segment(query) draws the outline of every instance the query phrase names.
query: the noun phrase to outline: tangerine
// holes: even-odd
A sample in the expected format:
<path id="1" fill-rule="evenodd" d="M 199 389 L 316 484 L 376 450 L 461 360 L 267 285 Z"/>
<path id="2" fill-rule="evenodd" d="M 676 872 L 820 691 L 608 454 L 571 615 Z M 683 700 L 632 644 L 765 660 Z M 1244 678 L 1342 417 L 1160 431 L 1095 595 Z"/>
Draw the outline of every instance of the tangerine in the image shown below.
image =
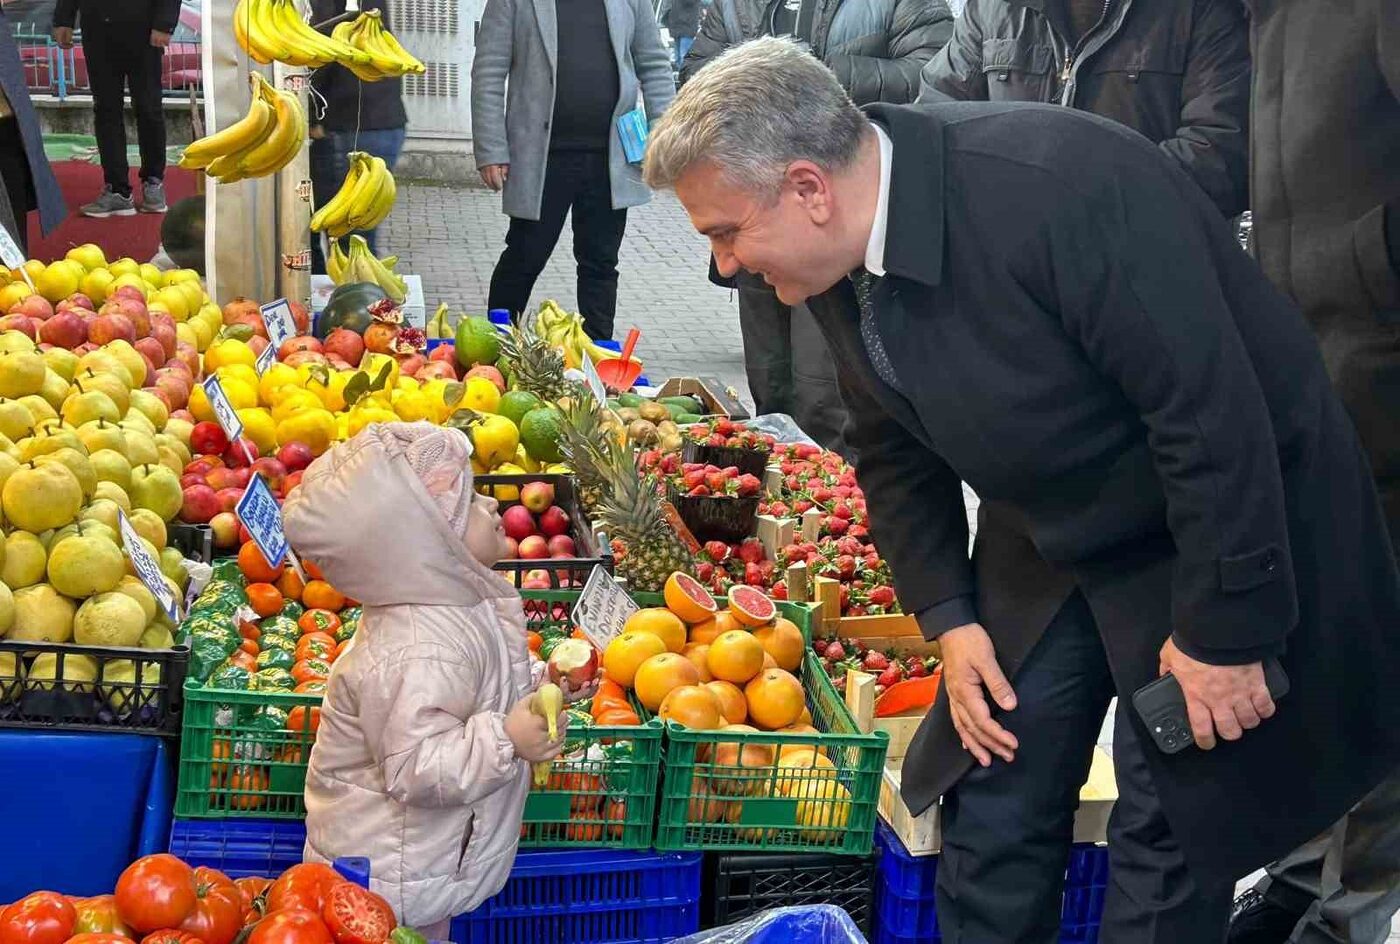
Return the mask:
<path id="1" fill-rule="evenodd" d="M 723 723 L 720 703 L 714 693 L 704 686 L 696 684 L 676 687 L 667 694 L 660 706 L 659 717 L 663 720 L 673 720 L 690 728 L 701 730 L 714 730 L 720 728 Z"/>
<path id="2" fill-rule="evenodd" d="M 714 678 L 738 684 L 744 684 L 762 672 L 765 653 L 761 644 L 751 633 L 744 630 L 732 630 L 721 635 L 708 647 L 707 662 L 710 672 Z"/>
<path id="3" fill-rule="evenodd" d="M 270 583 L 262 582 L 249 583 L 245 591 L 248 598 L 249 604 L 259 617 L 270 617 L 280 612 L 284 601 L 282 593 L 278 588 Z"/>
<path id="4" fill-rule="evenodd" d="M 701 684 L 711 682 L 713 677 L 708 667 L 707 656 L 710 646 L 706 644 L 690 643 L 685 646 L 681 653 L 695 665 L 700 675 Z"/>
<path id="5" fill-rule="evenodd" d="M 792 724 L 798 720 L 805 706 L 805 695 L 801 684 L 795 676 L 782 668 L 766 669 L 749 681 L 745 688 L 745 695 L 751 719 L 758 728 L 772 730 Z"/>
<path id="6" fill-rule="evenodd" d="M 801 664 L 805 648 L 805 641 L 800 629 L 792 622 L 779 616 L 772 625 L 760 628 L 754 631 L 753 635 L 773 659 L 778 667 L 794 673 Z"/>
<path id="7" fill-rule="evenodd" d="M 301 600 L 308 609 L 323 609 L 337 612 L 345 606 L 347 601 L 345 596 L 324 580 L 313 580 L 306 584 Z"/>
<path id="8" fill-rule="evenodd" d="M 668 694 L 674 689 L 684 686 L 699 685 L 699 673 L 691 662 L 677 653 L 666 652 L 651 657 L 644 661 L 636 671 L 633 687 L 638 700 L 650 711 L 657 711 Z"/>
<path id="9" fill-rule="evenodd" d="M 688 624 L 700 623 L 711 618 L 717 610 L 717 605 L 712 595 L 696 579 L 678 570 L 668 578 L 664 586 L 663 593 L 667 608 Z"/>
<path id="10" fill-rule="evenodd" d="M 711 644 L 717 637 L 725 632 L 742 628 L 741 624 L 727 611 L 716 612 L 713 617 L 690 628 L 689 639 L 690 643 Z"/>
<path id="11" fill-rule="evenodd" d="M 687 636 L 685 623 L 676 615 L 666 608 L 659 607 L 643 608 L 628 618 L 623 628 L 623 632 L 645 632 L 653 634 L 662 640 L 667 650 L 673 653 L 679 653 L 685 645 Z"/>
<path id="12" fill-rule="evenodd" d="M 300 602 L 305 588 L 305 584 L 295 570 L 291 568 L 287 568 L 279 579 L 276 585 L 281 592 L 285 599 Z"/>
<path id="13" fill-rule="evenodd" d="M 665 643 L 655 634 L 644 632 L 625 632 L 608 643 L 603 656 L 603 665 L 606 677 L 624 688 L 632 688 L 638 670 L 642 664 L 652 657 L 666 652 Z"/>
<path id="14" fill-rule="evenodd" d="M 722 680 L 717 680 L 706 683 L 706 687 L 710 689 L 720 701 L 722 715 L 728 724 L 743 724 L 748 718 L 748 706 L 742 690 L 736 684 Z"/>
<path id="15" fill-rule="evenodd" d="M 237 557 L 239 568 L 249 583 L 275 583 L 281 576 L 285 568 L 285 563 L 273 568 L 266 560 L 256 543 L 249 541 L 240 547 Z"/>

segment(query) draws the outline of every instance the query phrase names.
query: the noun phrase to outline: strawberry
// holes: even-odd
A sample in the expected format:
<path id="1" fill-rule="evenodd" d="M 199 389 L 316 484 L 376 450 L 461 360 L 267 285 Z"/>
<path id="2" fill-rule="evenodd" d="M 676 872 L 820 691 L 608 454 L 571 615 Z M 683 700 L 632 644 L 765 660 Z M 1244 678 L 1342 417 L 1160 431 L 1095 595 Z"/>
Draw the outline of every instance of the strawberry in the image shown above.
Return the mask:
<path id="1" fill-rule="evenodd" d="M 754 538 L 747 538 L 739 545 L 736 551 L 737 557 L 747 563 L 756 563 L 763 560 L 766 555 L 762 543 Z"/>
<path id="2" fill-rule="evenodd" d="M 688 497 L 706 497 L 710 495 L 710 491 L 703 483 L 691 489 L 688 493 Z"/>
<path id="3" fill-rule="evenodd" d="M 794 511 L 799 515 L 805 514 L 809 510 L 814 507 L 813 502 L 804 498 L 796 500 L 794 507 Z"/>
<path id="4" fill-rule="evenodd" d="M 702 467 L 701 469 L 692 469 L 685 472 L 682 478 L 682 481 L 686 490 L 691 490 L 705 483 L 705 474 Z"/>
<path id="5" fill-rule="evenodd" d="M 790 545 L 783 550 L 788 564 L 792 564 L 797 562 L 806 560 L 807 553 L 802 545 Z"/>
<path id="6" fill-rule="evenodd" d="M 838 502 L 833 507 L 831 513 L 834 517 L 845 519 L 849 519 L 853 517 L 853 512 L 851 508 L 843 502 Z"/>
<path id="7" fill-rule="evenodd" d="M 908 672 L 908 677 L 913 678 L 918 678 L 927 676 L 929 672 L 927 667 L 923 661 L 919 659 L 911 659 L 909 663 Z"/>
<path id="8" fill-rule="evenodd" d="M 721 471 L 729 478 L 734 479 L 739 477 L 741 471 L 735 466 L 731 465 L 723 468 Z"/>
<path id="9" fill-rule="evenodd" d="M 850 527 L 849 522 L 843 518 L 832 516 L 827 519 L 824 523 L 827 530 L 834 535 L 841 535 L 846 533 Z"/>
<path id="10" fill-rule="evenodd" d="M 788 589 L 785 581 L 779 581 L 774 584 L 770 590 L 770 594 L 774 600 L 788 600 Z"/>
<path id="11" fill-rule="evenodd" d="M 855 575 L 856 569 L 856 559 L 852 556 L 843 554 L 837 557 L 835 562 L 837 571 L 842 579 L 849 579 Z"/>
<path id="12" fill-rule="evenodd" d="M 701 562 L 696 565 L 696 578 L 702 582 L 706 582 L 710 580 L 714 574 L 715 568 L 713 564 L 708 562 Z"/>
<path id="13" fill-rule="evenodd" d="M 846 652 L 841 640 L 832 640 L 827 647 L 824 654 L 824 658 L 837 663 L 846 657 Z"/>
<path id="14" fill-rule="evenodd" d="M 768 506 L 768 514 L 774 517 L 781 518 L 789 517 L 790 509 L 786 503 L 779 501 L 773 501 Z"/>
<path id="15" fill-rule="evenodd" d="M 720 541 L 710 541 L 705 543 L 704 548 L 705 552 L 713 561 L 717 563 L 725 561 L 730 555 L 730 546 L 724 542 Z"/>
<path id="16" fill-rule="evenodd" d="M 888 666 L 879 676 L 876 683 L 887 687 L 891 686 L 903 680 L 902 671 L 897 663 Z"/>
<path id="17" fill-rule="evenodd" d="M 705 472 L 704 479 L 705 483 L 712 492 L 719 494 L 725 494 L 728 479 L 722 472 L 716 471 Z"/>
<path id="18" fill-rule="evenodd" d="M 820 656 L 824 655 L 828 645 L 832 640 L 825 638 L 819 637 L 812 642 L 812 647 L 816 654 Z"/>
<path id="19" fill-rule="evenodd" d="M 751 474 L 746 473 L 738 477 L 738 487 L 740 496 L 751 496 L 759 494 L 762 489 L 762 484 L 760 480 Z"/>
<path id="20" fill-rule="evenodd" d="M 749 562 L 744 565 L 744 583 L 753 586 L 764 586 L 766 582 L 762 571 L 756 563 Z"/>
<path id="21" fill-rule="evenodd" d="M 873 672 L 882 672 L 889 667 L 890 662 L 887 656 L 883 653 L 873 650 L 869 650 L 865 655 L 863 661 L 863 667 L 867 670 Z"/>
<path id="22" fill-rule="evenodd" d="M 895 600 L 895 593 L 892 587 L 886 586 L 881 586 L 870 590 L 869 599 L 872 604 L 880 606 L 889 606 L 894 604 Z"/>
<path id="23" fill-rule="evenodd" d="M 707 444 L 713 447 L 726 447 L 726 438 L 720 434 L 716 433 L 708 436 Z"/>

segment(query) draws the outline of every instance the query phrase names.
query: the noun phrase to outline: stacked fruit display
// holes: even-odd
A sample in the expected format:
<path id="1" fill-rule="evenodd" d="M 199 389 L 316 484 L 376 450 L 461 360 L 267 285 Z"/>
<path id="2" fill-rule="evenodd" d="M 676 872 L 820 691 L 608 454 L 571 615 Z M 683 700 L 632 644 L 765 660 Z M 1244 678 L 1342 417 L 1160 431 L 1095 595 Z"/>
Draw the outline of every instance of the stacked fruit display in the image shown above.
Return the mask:
<path id="1" fill-rule="evenodd" d="M 578 551 L 575 540 L 570 532 L 574 524 L 569 514 L 555 502 L 555 487 L 551 482 L 533 481 L 518 487 L 518 502 L 501 511 L 502 527 L 507 537 L 508 549 L 506 560 L 576 559 Z M 536 569 L 523 574 L 519 585 L 521 589 L 549 589 L 554 585 L 567 588 L 586 575 L 560 571 L 552 585 L 548 569 Z"/>
<path id="2" fill-rule="evenodd" d="M 383 158 L 359 151 L 349 153 L 350 168 L 341 187 L 334 196 L 313 215 L 310 225 L 312 232 L 324 232 L 337 239 L 357 230 L 371 230 L 378 226 L 387 216 L 396 198 L 397 185 Z"/>
<path id="3" fill-rule="evenodd" d="M 893 649 L 878 650 L 870 648 L 858 638 L 840 638 L 830 635 L 813 640 L 812 648 L 820 659 L 824 670 L 839 692 L 844 691 L 848 672 L 856 670 L 876 676 L 877 711 L 884 696 L 905 681 L 931 678 L 939 672 L 939 659 L 933 656 L 901 654 Z M 931 696 L 918 707 L 926 707 L 933 702 Z M 890 706 L 885 706 L 885 711 L 890 714 Z"/>

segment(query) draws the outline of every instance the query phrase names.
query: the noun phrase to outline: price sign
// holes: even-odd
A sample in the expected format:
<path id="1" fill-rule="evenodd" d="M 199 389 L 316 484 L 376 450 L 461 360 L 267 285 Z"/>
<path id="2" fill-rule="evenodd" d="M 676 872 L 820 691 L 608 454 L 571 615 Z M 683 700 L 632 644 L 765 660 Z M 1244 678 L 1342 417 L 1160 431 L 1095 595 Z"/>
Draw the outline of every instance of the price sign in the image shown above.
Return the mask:
<path id="1" fill-rule="evenodd" d="M 0 259 L 7 268 L 19 270 L 31 289 L 34 289 L 34 284 L 27 270 L 23 268 L 26 259 L 23 252 L 5 227 L 0 226 Z"/>
<path id="2" fill-rule="evenodd" d="M 602 566 L 595 566 L 572 612 L 573 620 L 599 649 L 604 649 L 611 640 L 620 634 L 628 618 L 639 610 L 638 606 L 625 591 Z"/>
<path id="3" fill-rule="evenodd" d="M 274 352 L 278 351 L 286 340 L 296 335 L 296 324 L 286 297 L 260 307 L 261 316 L 265 326 L 269 340 L 269 346 Z"/>
<path id="4" fill-rule="evenodd" d="M 597 401 L 601 404 L 607 401 L 607 393 L 605 385 L 597 373 L 596 368 L 589 354 L 585 352 L 582 356 L 582 369 L 589 387 Z"/>
<path id="5" fill-rule="evenodd" d="M 258 375 L 262 376 L 272 364 L 276 362 L 277 350 L 270 343 L 257 358 L 255 362 L 255 368 Z"/>
<path id="6" fill-rule="evenodd" d="M 218 423 L 230 442 L 236 442 L 243 432 L 243 425 L 236 410 L 228 399 L 216 375 L 211 375 L 201 382 Z"/>
<path id="7" fill-rule="evenodd" d="M 123 511 L 118 508 L 121 535 L 124 546 L 138 577 L 154 597 L 169 619 L 174 622 L 179 620 L 179 602 L 167 583 L 159 564 L 143 543 L 140 536 Z"/>
<path id="8" fill-rule="evenodd" d="M 288 543 L 283 530 L 281 510 L 260 474 L 254 475 L 235 507 L 235 513 L 247 529 L 268 563 L 273 567 L 278 566 L 288 554 Z"/>

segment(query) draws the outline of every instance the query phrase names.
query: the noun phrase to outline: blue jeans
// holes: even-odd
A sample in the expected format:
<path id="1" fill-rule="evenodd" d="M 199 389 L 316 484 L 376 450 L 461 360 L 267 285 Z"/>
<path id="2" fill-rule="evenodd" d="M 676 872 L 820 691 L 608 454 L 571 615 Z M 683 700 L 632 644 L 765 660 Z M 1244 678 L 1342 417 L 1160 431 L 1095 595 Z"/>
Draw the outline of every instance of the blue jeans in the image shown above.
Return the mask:
<path id="1" fill-rule="evenodd" d="M 324 138 L 312 142 L 310 156 L 314 198 L 314 204 L 318 208 L 331 199 L 339 189 L 349 171 L 349 153 L 359 150 L 384 159 L 391 172 L 395 167 L 406 137 L 406 128 L 360 131 L 357 136 L 353 131 L 327 131 Z M 324 272 L 324 261 L 319 239 L 314 239 L 312 247 L 313 257 L 313 271 Z M 362 232 L 372 252 L 377 249 L 376 229 Z"/>
<path id="2" fill-rule="evenodd" d="M 675 42 L 674 65 L 675 69 L 679 70 L 682 66 L 684 60 L 694 42 L 694 37 L 678 37 Z"/>

